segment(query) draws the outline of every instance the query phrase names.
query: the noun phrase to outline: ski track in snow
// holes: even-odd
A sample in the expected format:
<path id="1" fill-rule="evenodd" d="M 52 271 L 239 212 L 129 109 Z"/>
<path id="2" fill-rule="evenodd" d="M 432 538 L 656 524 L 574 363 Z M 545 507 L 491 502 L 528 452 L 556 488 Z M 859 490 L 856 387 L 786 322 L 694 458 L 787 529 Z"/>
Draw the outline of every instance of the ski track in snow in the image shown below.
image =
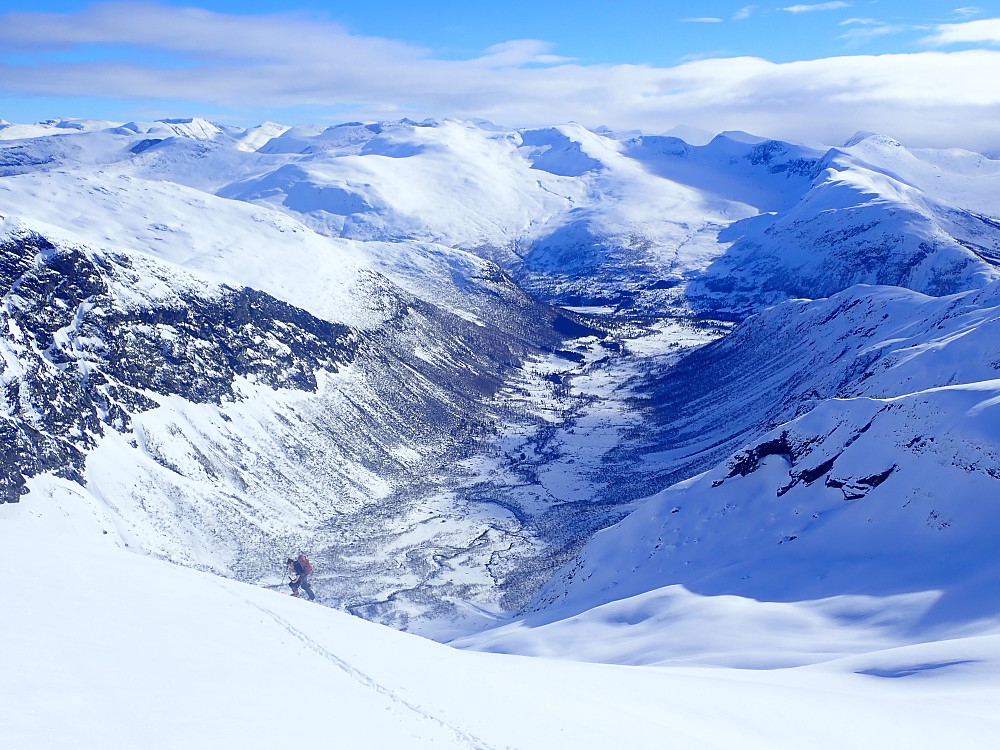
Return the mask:
<path id="1" fill-rule="evenodd" d="M 228 595 L 257 610 L 269 617 L 279 626 L 314 652 L 338 668 L 359 684 L 387 698 L 394 703 L 414 713 L 424 720 L 432 723 L 450 732 L 459 740 L 475 750 L 496 750 L 496 748 L 468 732 L 446 722 L 421 708 L 338 656 L 270 609 L 238 595 L 225 586 L 212 582 Z"/>

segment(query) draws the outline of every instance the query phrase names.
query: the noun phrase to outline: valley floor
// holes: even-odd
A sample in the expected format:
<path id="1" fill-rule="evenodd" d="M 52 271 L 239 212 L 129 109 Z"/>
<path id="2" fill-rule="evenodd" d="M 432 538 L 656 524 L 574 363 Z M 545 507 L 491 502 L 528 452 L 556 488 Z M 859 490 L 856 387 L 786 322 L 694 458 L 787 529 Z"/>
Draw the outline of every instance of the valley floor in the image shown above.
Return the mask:
<path id="1" fill-rule="evenodd" d="M 0 723 L 3 747 L 15 750 L 58 748 L 261 748 L 290 747 L 544 749 L 562 748 L 811 749 L 988 747 L 1000 731 L 1000 635 L 992 634 L 867 652 L 795 668 L 757 669 L 699 666 L 636 667 L 576 662 L 571 650 L 554 659 L 461 651 L 270 591 L 161 562 L 123 549 L 113 534 L 102 534 L 102 518 L 60 496 L 55 484 L 49 497 L 2 509 L 0 528 L 0 597 L 6 604 L 0 623 Z M 773 638 L 787 622 L 747 619 L 749 650 L 769 628 Z M 684 622 L 662 625 L 686 639 Z"/>
<path id="2" fill-rule="evenodd" d="M 633 502 L 651 493 L 651 468 L 642 464 L 639 447 L 625 437 L 642 424 L 649 406 L 637 384 L 652 372 L 664 372 L 681 355 L 720 336 L 726 324 L 678 318 L 624 322 L 592 317 L 590 322 L 613 330 L 604 339 L 593 336 L 565 341 L 567 349 L 540 355 L 519 368 L 478 417 L 492 429 L 450 449 L 434 463 L 409 476 L 378 503 L 339 517 L 315 538 L 312 554 L 318 562 L 317 589 L 323 603 L 399 629 L 444 641 L 502 623 L 528 604 L 539 589 L 595 531 L 617 522 L 634 508 Z"/>

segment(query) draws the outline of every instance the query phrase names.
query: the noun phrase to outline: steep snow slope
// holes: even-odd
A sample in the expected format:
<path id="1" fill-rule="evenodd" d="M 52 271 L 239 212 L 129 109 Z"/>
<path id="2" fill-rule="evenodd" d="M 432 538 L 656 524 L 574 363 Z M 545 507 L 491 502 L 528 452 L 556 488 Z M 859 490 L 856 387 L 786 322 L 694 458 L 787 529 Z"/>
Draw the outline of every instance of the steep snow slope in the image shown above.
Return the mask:
<path id="1" fill-rule="evenodd" d="M 938 389 L 888 401 L 861 399 L 826 403 L 748 447 L 730 463 L 656 495 L 622 523 L 598 533 L 546 591 L 564 604 L 526 618 L 523 622 L 466 639 L 463 645 L 492 650 L 643 664 L 698 660 L 747 667 L 806 663 L 893 644 L 930 642 L 972 633 L 995 632 L 1000 625 L 1000 578 L 991 562 L 999 541 L 995 521 L 997 420 L 991 410 L 999 401 L 1000 380 L 984 384 Z M 754 651 L 740 633 L 749 628 L 767 654 Z M 714 630 L 704 631 L 704 623 L 719 620 Z"/>
<path id="2" fill-rule="evenodd" d="M 767 139 L 736 131 L 729 131 L 720 134 L 701 146 L 692 146 L 677 138 L 665 136 L 635 136 L 624 141 L 624 153 L 640 163 L 653 174 L 753 208 L 760 212 L 772 212 L 789 208 L 808 190 L 816 176 L 817 165 L 824 152 L 815 149 Z"/>
<path id="3" fill-rule="evenodd" d="M 380 314 L 369 309 L 365 295 L 350 290 L 372 266 L 343 244 L 318 236 L 282 214 L 222 199 L 169 182 L 141 180 L 123 174 L 84 171 L 54 174 L 47 172 L 12 176 L 0 181 L 0 216 L 46 234 L 52 241 L 96 247 L 108 252 L 129 252 L 185 268 L 218 283 L 253 287 L 330 320 L 358 325 L 373 325 L 380 322 Z"/>
<path id="4" fill-rule="evenodd" d="M 688 400 L 680 414 L 665 407 L 662 442 L 646 459 L 660 463 L 667 476 L 691 476 L 700 463 L 715 467 L 657 493 L 624 521 L 597 534 L 542 592 L 536 605 L 544 609 L 519 623 L 463 641 L 465 645 L 523 653 L 563 654 L 576 641 L 589 658 L 651 663 L 693 658 L 690 643 L 672 643 L 687 621 L 712 618 L 713 608 L 700 597 L 742 597 L 749 601 L 723 632 L 736 632 L 739 623 L 769 623 L 774 641 L 769 655 L 777 663 L 801 663 L 803 644 L 813 660 L 819 641 L 831 656 L 888 642 L 915 643 L 995 628 L 1000 620 L 1000 577 L 993 562 L 1000 539 L 996 520 L 1000 449 L 997 326 L 1000 322 L 1000 287 L 995 283 L 980 291 L 936 299 L 892 288 L 855 288 L 827 300 L 788 302 L 748 320 L 733 333 L 682 361 L 661 385 L 661 394 L 687 387 Z M 721 663 L 755 667 L 760 664 L 730 644 L 719 651 Z M 615 633 L 610 645 L 585 645 L 607 633 Z"/>
<path id="5" fill-rule="evenodd" d="M 790 297 L 822 298 L 858 283 L 896 285 L 939 296 L 978 287 L 998 277 L 997 260 L 1000 243 L 995 219 L 980 214 L 997 215 L 995 196 L 1000 188 L 1000 163 L 967 153 L 921 152 L 925 162 L 892 140 L 870 135 L 845 150 L 833 149 L 814 165 L 815 181 L 797 202 L 780 210 L 730 225 L 719 237 L 734 244 L 693 283 L 689 294 L 696 308 L 740 316 Z"/>
<path id="6" fill-rule="evenodd" d="M 282 213 L 219 198 L 183 186 L 84 167 L 75 172 L 38 172 L 8 177 L 0 187 L 3 275 L 4 499 L 16 500 L 33 487 L 32 478 L 48 471 L 86 484 L 88 491 L 117 509 L 132 544 L 154 554 L 256 580 L 291 546 L 308 546 L 321 560 L 329 549 L 324 600 L 346 606 L 369 604 L 402 587 L 427 600 L 410 613 L 440 605 L 437 598 L 420 592 L 425 557 L 475 544 L 486 555 L 510 553 L 517 525 L 492 533 L 496 513 L 462 514 L 452 497 L 414 481 L 469 450 L 492 426 L 485 402 L 523 359 L 586 329 L 559 312 L 533 302 L 492 265 L 466 253 L 427 245 L 371 249 L 366 245 L 321 237 Z M 413 294 L 377 273 L 389 267 Z M 483 590 L 495 585 L 485 573 Z"/>
<path id="7" fill-rule="evenodd" d="M 368 748 L 556 748 L 658 747 L 771 749 L 777 747 L 844 748 L 988 746 L 1000 728 L 995 709 L 1000 690 L 997 635 L 874 652 L 807 668 L 760 671 L 693 667 L 635 668 L 462 652 L 259 588 L 220 579 L 126 552 L 114 528 L 115 519 L 71 484 L 47 481 L 43 500 L 33 505 L 0 506 L 0 563 L 5 571 L 38 570 L 35 560 L 45 559 L 45 576 L 25 579 L 10 574 L 0 581 L 0 596 L 8 605 L 0 622 L 5 667 L 0 673 L 0 719 L 6 746 L 16 749 L 142 747 L 154 750 L 188 746 L 262 748 L 332 744 Z"/>
<path id="8" fill-rule="evenodd" d="M 856 287 L 825 300 L 785 302 L 750 319 L 727 336 L 648 378 L 648 384 L 638 389 L 647 397 L 644 421 L 623 444 L 622 450 L 641 451 L 658 474 L 658 489 L 708 469 L 752 439 L 828 399 L 858 396 L 888 398 L 938 386 L 994 379 L 998 360 L 994 341 L 997 286 L 995 282 L 981 291 L 936 299 L 896 288 Z"/>

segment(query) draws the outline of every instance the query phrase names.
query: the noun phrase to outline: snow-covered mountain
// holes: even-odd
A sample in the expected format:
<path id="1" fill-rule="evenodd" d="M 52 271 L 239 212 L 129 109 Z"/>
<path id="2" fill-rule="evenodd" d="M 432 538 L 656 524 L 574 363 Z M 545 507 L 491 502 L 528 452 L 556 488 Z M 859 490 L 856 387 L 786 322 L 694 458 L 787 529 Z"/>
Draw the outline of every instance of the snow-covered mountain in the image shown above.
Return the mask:
<path id="1" fill-rule="evenodd" d="M 592 132 L 574 124 L 526 131 L 458 121 L 350 123 L 329 128 L 265 125 L 246 130 L 196 119 L 122 123 L 64 120 L 0 128 L 0 248 L 3 254 L 4 499 L 29 504 L 56 485 L 111 509 L 122 545 L 254 582 L 268 576 L 289 548 L 309 548 L 321 564 L 317 588 L 326 604 L 442 639 L 480 629 L 530 607 L 580 611 L 680 583 L 697 592 L 765 598 L 839 595 L 837 588 L 780 586 L 775 577 L 789 551 L 812 545 L 806 523 L 883 496 L 898 498 L 933 484 L 913 457 L 975 468 L 968 477 L 986 476 L 994 438 L 960 415 L 987 399 L 996 360 L 990 326 L 1000 253 L 1000 162 L 964 151 L 911 151 L 887 137 L 861 133 L 843 146 L 821 150 L 730 131 L 698 147 L 673 137 Z M 914 565 L 878 595 L 951 585 Z M 876 566 L 865 555 L 844 580 L 936 546 L 910 539 Z M 963 548 L 989 549 L 989 524 L 975 524 Z M 655 576 L 637 560 L 654 538 Z M 818 543 L 804 559 L 829 562 L 830 548 Z M 951 526 L 951 504 L 930 505 Z M 855 535 L 856 518 L 828 533 Z M 884 534 L 903 521 L 884 510 Z M 985 490 L 968 490 L 980 511 Z M 737 571 L 755 584 L 729 585 Z M 949 582 L 972 568 L 951 566 Z"/>
<path id="2" fill-rule="evenodd" d="M 401 556 L 427 536 L 429 550 L 469 543 L 490 529 L 487 517 L 440 522 L 452 502 L 432 499 L 439 464 L 461 456 L 493 428 L 487 401 L 525 357 L 555 349 L 565 336 L 588 331 L 571 315 L 532 301 L 495 266 L 468 253 L 426 243 L 388 244 L 332 240 L 269 208 L 228 200 L 169 181 L 139 178 L 95 164 L 117 149 L 130 156 L 134 141 L 155 128 L 125 127 L 93 134 L 96 144 L 28 143 L 35 153 L 62 154 L 59 170 L 50 163 L 6 177 L 2 190 L 4 266 L 5 498 L 19 499 L 35 476 L 48 472 L 81 483 L 120 510 L 122 531 L 129 543 L 176 560 L 258 580 L 290 546 L 350 548 L 349 563 L 363 567 L 371 589 L 383 590 L 382 577 L 398 585 L 399 560 L 376 543 L 362 561 L 357 538 L 405 537 L 405 529 L 426 529 L 416 541 L 399 541 Z M 345 606 L 378 598 L 367 586 L 334 579 L 326 594 Z M 491 547 L 508 548 L 501 531 Z M 189 130 L 200 137 L 211 133 L 205 125 Z M 404 566 L 424 567 L 416 556 Z"/>
<path id="3" fill-rule="evenodd" d="M 887 287 L 855 287 L 826 300 L 787 302 L 751 318 L 729 335 L 691 355 L 657 384 L 667 416 L 647 424 L 646 460 L 655 456 L 670 487 L 643 502 L 626 520 L 600 532 L 542 590 L 528 619 L 462 642 L 494 650 L 559 655 L 564 649 L 598 660 L 661 663 L 688 658 L 706 643 L 698 634 L 678 640 L 674 622 L 713 618 L 710 600 L 729 597 L 770 604 L 771 610 L 749 608 L 727 627 L 761 629 L 760 618 L 795 634 L 789 641 L 768 643 L 767 664 L 810 663 L 818 650 L 840 654 L 855 639 L 872 645 L 925 642 L 959 632 L 993 632 L 1000 616 L 1000 581 L 994 561 L 1000 527 L 996 524 L 1000 387 L 997 338 L 999 287 L 997 282 L 979 291 L 938 298 Z M 721 661 L 734 666 L 761 666 L 760 651 L 737 646 L 735 637 Z M 681 389 L 691 399 L 681 407 L 670 394 Z M 579 643 L 586 633 L 593 647 Z"/>
<path id="4" fill-rule="evenodd" d="M 666 305 L 693 305 L 698 313 L 742 315 L 789 296 L 822 297 L 856 283 L 889 283 L 935 294 L 957 291 L 995 279 L 996 227 L 989 225 L 990 201 L 1000 182 L 998 162 L 963 151 L 911 153 L 890 138 L 860 134 L 845 146 L 824 152 L 738 133 L 724 133 L 705 146 L 693 147 L 675 138 L 592 133 L 576 125 L 522 132 L 448 121 L 423 123 L 342 124 L 319 132 L 292 128 L 259 148 L 256 157 L 235 161 L 230 149 L 172 137 L 155 143 L 134 161 L 139 174 L 183 182 L 231 198 L 272 205 L 297 217 L 322 234 L 360 239 L 421 240 L 470 249 L 501 264 L 520 283 L 542 298 L 571 304 L 607 304 L 654 314 Z M 192 173 L 187 156 L 193 148 L 199 152 L 198 170 Z"/>
<path id="5" fill-rule="evenodd" d="M 885 137 L 859 135 L 842 149 L 831 149 L 811 167 L 816 177 L 793 205 L 734 224 L 719 236 L 734 243 L 696 283 L 692 296 L 707 310 L 730 309 L 740 316 L 790 296 L 822 298 L 858 283 L 900 286 L 938 296 L 978 287 L 996 278 L 997 233 L 994 196 L 1000 188 L 1000 163 L 977 154 L 958 152 L 909 152 L 898 143 Z M 772 152 L 783 153 L 782 145 L 764 146 L 758 159 L 770 164 Z"/>

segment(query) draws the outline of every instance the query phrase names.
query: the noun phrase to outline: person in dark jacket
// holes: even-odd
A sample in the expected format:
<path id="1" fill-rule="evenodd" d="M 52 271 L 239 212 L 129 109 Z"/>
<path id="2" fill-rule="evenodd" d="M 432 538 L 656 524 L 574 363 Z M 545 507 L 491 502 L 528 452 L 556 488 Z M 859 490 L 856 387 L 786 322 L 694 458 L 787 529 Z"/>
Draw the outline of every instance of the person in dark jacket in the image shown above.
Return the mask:
<path id="1" fill-rule="evenodd" d="M 288 584 L 292 590 L 292 595 L 297 597 L 299 588 L 302 588 L 308 596 L 310 601 L 314 600 L 315 596 L 307 580 L 307 576 L 300 563 L 292 558 L 288 558 L 286 562 L 286 568 L 293 577 Z"/>

